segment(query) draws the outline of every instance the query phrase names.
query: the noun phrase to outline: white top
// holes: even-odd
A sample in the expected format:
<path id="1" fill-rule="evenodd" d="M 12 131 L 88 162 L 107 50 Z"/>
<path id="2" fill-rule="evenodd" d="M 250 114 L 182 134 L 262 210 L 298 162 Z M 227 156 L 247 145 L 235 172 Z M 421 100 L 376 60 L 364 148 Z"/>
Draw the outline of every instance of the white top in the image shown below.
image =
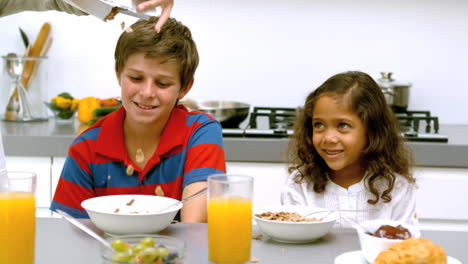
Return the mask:
<path id="1" fill-rule="evenodd" d="M 355 210 L 358 212 L 339 212 L 340 217 L 334 227 L 349 227 L 353 225 L 345 218 L 351 218 L 359 222 L 372 219 L 387 219 L 404 221 L 413 224 L 417 224 L 417 219 L 415 211 L 416 199 L 416 188 L 415 184 L 410 184 L 403 176 L 397 175 L 391 195 L 392 200 L 386 203 L 380 198 L 377 204 L 373 205 L 366 202 L 370 199 L 375 199 L 371 192 L 366 189 L 364 180 L 350 186 L 346 189 L 336 184 L 330 180 L 327 184 L 324 192 L 320 193 L 313 192 L 313 183 L 307 183 L 304 179 L 301 184 L 294 183 L 294 178 L 298 171 L 294 171 L 287 179 L 281 193 L 281 203 L 285 205 L 302 205 L 332 209 L 337 210 Z M 381 180 L 375 183 L 381 191 L 386 189 L 387 183 Z"/>

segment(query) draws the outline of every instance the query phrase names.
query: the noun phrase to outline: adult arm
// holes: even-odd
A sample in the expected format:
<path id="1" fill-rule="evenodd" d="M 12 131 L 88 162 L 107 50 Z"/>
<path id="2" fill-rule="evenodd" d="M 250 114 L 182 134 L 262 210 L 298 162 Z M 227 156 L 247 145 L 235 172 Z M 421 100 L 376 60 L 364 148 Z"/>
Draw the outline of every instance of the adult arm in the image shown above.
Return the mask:
<path id="1" fill-rule="evenodd" d="M 0 0 L 0 16 L 5 16 L 25 11 L 45 11 L 54 10 L 76 15 L 87 15 L 87 14 L 69 5 L 61 0 Z"/>

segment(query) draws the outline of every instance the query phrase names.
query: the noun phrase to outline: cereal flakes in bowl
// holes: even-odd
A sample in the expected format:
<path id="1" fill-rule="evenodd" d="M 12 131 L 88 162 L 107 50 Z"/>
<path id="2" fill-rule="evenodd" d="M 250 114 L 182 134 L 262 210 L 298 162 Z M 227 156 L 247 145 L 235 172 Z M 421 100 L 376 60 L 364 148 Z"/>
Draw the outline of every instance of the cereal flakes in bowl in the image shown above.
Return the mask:
<path id="1" fill-rule="evenodd" d="M 178 202 L 178 200 L 166 197 L 151 195 L 107 195 L 88 199 L 82 202 L 81 206 L 85 209 L 93 223 L 101 230 L 111 235 L 140 234 L 150 234 L 159 232 L 166 228 L 172 221 L 177 213 L 182 207 L 181 203 L 178 204 L 159 213 L 159 210 Z"/>
<path id="2" fill-rule="evenodd" d="M 264 234 L 269 236 L 270 238 L 279 242 L 288 243 L 305 243 L 312 242 L 327 234 L 338 218 L 338 214 L 334 213 L 330 213 L 330 211 L 324 208 L 302 206 L 280 205 L 275 206 L 269 206 L 256 211 L 253 217 L 259 228 Z M 313 212 L 318 212 L 309 217 L 303 217 Z"/>

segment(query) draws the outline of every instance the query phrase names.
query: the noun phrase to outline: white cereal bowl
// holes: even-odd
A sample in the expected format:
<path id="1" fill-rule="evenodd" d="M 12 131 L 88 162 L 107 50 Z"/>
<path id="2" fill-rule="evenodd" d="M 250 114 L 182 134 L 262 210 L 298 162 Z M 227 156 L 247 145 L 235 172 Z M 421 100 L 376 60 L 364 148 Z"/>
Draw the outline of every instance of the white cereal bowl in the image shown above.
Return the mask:
<path id="1" fill-rule="evenodd" d="M 265 219 L 255 216 L 255 214 L 259 214 L 267 212 L 277 213 L 280 212 L 296 212 L 303 216 L 312 212 L 316 212 L 321 211 L 321 212 L 310 216 L 309 218 L 313 217 L 318 218 L 326 216 L 330 212 L 328 209 L 322 208 L 302 206 L 277 205 L 275 206 L 269 206 L 256 211 L 253 217 L 262 232 L 274 240 L 285 243 L 307 243 L 312 242 L 327 234 L 338 218 L 336 213 L 329 214 L 324 220 L 315 222 L 293 222 L 270 220 Z"/>
<path id="2" fill-rule="evenodd" d="M 373 263 L 374 261 L 381 252 L 387 249 L 394 244 L 403 241 L 399 239 L 392 239 L 376 237 L 372 235 L 366 233 L 363 229 L 356 226 L 362 253 L 364 257 L 369 263 Z M 401 224 L 404 228 L 408 229 L 411 234 L 411 237 L 416 238 L 420 238 L 421 234 L 419 228 L 410 224 L 404 222 L 385 219 L 374 219 L 376 220 L 371 220 L 360 222 L 360 225 L 365 228 L 370 232 L 374 232 L 378 229 L 383 225 L 390 225 L 395 227 Z"/>
<path id="3" fill-rule="evenodd" d="M 150 195 L 110 195 L 91 198 L 82 202 L 81 206 L 85 209 L 93 223 L 100 229 L 105 232 L 112 235 L 143 234 L 147 234 L 156 233 L 166 228 L 171 223 L 178 211 L 183 207 L 181 203 L 161 212 L 159 210 L 171 205 L 176 204 L 178 200 L 166 197 Z M 127 205 L 131 200 L 135 201 L 131 205 Z"/>

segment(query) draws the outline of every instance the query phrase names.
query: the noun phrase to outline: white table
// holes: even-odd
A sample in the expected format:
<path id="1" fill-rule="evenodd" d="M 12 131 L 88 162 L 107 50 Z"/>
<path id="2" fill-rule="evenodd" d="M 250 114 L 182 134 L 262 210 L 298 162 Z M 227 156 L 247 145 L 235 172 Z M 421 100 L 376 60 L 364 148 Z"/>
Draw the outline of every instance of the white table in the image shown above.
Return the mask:
<path id="1" fill-rule="evenodd" d="M 77 229 L 61 218 L 37 218 L 36 241 L 36 264 L 84 264 L 102 263 L 99 243 L 80 230 Z M 314 263 L 324 264 L 333 263 L 334 258 L 342 253 L 359 249 L 359 244 L 357 236 L 354 230 L 345 229 L 343 230 L 334 230 L 330 233 L 316 242 L 307 244 L 286 244 L 276 242 L 265 236 L 260 240 L 252 240 L 252 257 L 259 258 L 259 264 L 279 264 L 292 263 L 296 264 L 305 263 L 309 264 Z M 177 237 L 187 242 L 187 254 L 184 264 L 203 264 L 208 263 L 207 250 L 207 224 L 176 223 L 171 225 L 160 234 Z M 430 231 L 423 231 L 422 236 L 430 239 L 435 243 L 441 245 L 449 255 L 458 259 L 463 262 L 468 261 L 468 232 Z M 254 226 L 254 233 L 258 232 Z"/>

